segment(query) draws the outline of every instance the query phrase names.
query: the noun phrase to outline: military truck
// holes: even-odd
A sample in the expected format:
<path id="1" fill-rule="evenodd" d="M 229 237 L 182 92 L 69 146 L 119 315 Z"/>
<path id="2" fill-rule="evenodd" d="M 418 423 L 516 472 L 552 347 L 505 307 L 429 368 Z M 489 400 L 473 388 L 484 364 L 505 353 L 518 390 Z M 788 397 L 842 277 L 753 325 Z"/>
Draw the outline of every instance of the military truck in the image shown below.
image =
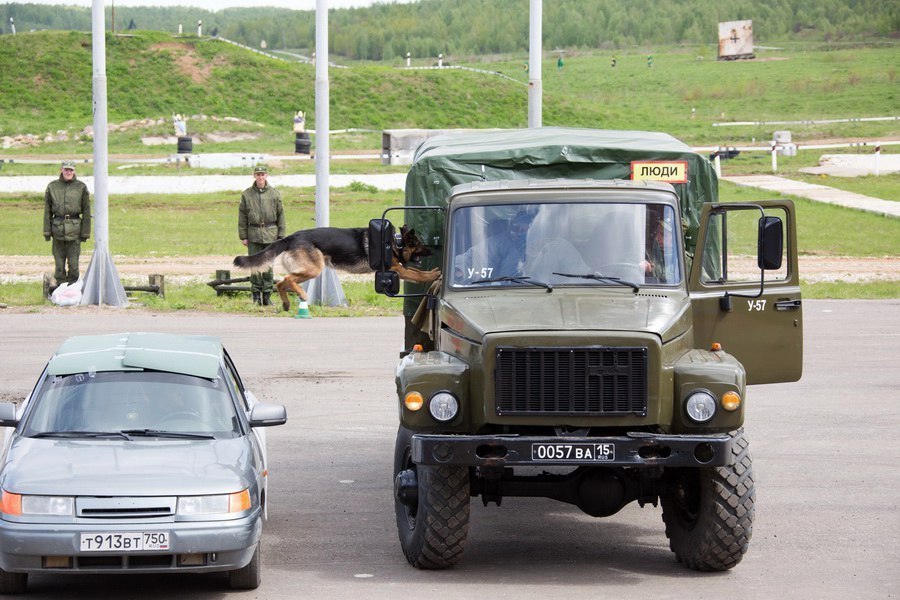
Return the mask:
<path id="1" fill-rule="evenodd" d="M 798 380 L 802 369 L 802 322 L 794 206 L 787 200 L 720 204 L 716 176 L 708 160 L 666 133 L 544 128 L 437 136 L 420 145 L 407 178 L 405 204 L 369 222 L 370 258 L 379 292 L 404 298 L 405 344 L 396 373 L 400 420 L 395 449 L 394 484 L 397 527 L 403 552 L 414 567 L 446 569 L 461 559 L 467 536 L 471 497 L 499 505 L 508 497 L 545 497 L 572 504 L 594 517 L 610 517 L 630 502 L 661 507 L 666 536 L 677 559 L 692 570 L 727 570 L 741 561 L 751 539 L 755 496 L 753 469 L 743 425 L 748 384 Z M 405 284 L 403 292 L 390 266 L 395 222 L 403 219 L 434 252 L 428 267 L 440 267 L 442 277 L 429 286 Z"/>

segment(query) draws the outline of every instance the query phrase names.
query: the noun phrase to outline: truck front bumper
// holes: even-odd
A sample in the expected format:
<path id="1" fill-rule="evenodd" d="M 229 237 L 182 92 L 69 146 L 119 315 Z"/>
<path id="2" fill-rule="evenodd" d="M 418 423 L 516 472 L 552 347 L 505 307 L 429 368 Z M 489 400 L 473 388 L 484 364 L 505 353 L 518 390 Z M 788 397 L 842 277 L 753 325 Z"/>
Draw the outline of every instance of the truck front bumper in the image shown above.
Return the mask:
<path id="1" fill-rule="evenodd" d="M 411 441 L 411 458 L 414 463 L 425 465 L 458 465 L 484 467 L 542 466 L 697 467 L 726 466 L 732 461 L 732 437 L 728 434 L 698 435 L 671 435 L 630 432 L 622 436 L 594 437 L 562 437 L 546 436 L 413 434 Z"/>

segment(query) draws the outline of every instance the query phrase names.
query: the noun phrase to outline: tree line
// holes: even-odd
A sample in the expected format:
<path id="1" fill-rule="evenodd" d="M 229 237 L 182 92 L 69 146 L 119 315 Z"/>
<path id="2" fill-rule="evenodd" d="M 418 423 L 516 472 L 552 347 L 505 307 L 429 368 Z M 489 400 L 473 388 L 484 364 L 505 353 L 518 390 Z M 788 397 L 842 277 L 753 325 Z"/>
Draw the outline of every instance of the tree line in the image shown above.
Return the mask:
<path id="1" fill-rule="evenodd" d="M 900 30 L 900 4 L 881 0 L 646 0 L 555 0 L 543 3 L 543 38 L 545 48 L 612 49 L 639 46 L 683 44 L 717 44 L 718 22 L 752 19 L 756 44 L 785 42 L 796 38 L 832 41 L 895 37 Z M 432 58 L 442 52 L 446 57 L 528 53 L 529 0 L 421 0 L 409 4 L 377 3 L 369 7 L 330 10 L 329 15 L 330 53 L 341 58 L 360 60 L 397 61 L 409 55 L 415 59 Z M 202 20 L 202 35 L 218 35 L 250 46 L 311 52 L 315 45 L 315 12 L 273 8 L 236 8 L 211 11 L 186 7 L 115 7 L 106 7 L 107 27 L 122 31 L 135 29 L 177 32 L 180 25 L 185 35 L 195 35 Z M 90 8 L 9 3 L 0 5 L 3 33 L 9 33 L 11 16 L 18 32 L 45 29 L 91 31 Z"/>

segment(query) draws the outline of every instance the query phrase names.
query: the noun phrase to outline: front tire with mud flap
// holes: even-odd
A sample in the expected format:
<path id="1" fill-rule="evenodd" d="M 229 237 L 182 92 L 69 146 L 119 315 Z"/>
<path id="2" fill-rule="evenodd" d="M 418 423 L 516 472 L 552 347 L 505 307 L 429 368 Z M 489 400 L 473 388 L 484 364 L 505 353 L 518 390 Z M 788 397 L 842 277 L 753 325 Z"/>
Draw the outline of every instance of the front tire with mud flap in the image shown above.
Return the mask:
<path id="1" fill-rule="evenodd" d="M 461 559 L 467 538 L 470 504 L 469 472 L 467 467 L 444 465 L 439 466 L 417 465 L 411 461 L 410 450 L 411 431 L 400 426 L 395 447 L 394 467 L 395 483 L 400 472 L 412 471 L 417 481 L 417 497 L 405 503 L 398 498 L 396 490 L 394 499 L 398 532 L 402 550 L 410 564 L 419 569 L 443 569 L 453 566 Z"/>
<path id="2" fill-rule="evenodd" d="M 692 569 L 702 571 L 725 571 L 738 564 L 747 550 L 752 533 L 754 515 L 755 492 L 753 474 L 748 442 L 741 429 L 733 432 L 732 463 L 723 467 L 667 469 L 664 478 L 665 487 L 660 497 L 667 537 L 678 561 Z"/>

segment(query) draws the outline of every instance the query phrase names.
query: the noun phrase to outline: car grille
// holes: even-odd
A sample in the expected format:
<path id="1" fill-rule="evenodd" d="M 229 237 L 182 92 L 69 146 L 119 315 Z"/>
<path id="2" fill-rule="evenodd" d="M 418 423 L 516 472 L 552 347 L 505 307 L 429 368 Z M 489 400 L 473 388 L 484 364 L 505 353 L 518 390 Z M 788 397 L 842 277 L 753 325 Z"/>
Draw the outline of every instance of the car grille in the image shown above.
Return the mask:
<path id="1" fill-rule="evenodd" d="M 496 409 L 498 415 L 547 415 L 588 416 L 647 415 L 647 349 L 642 347 L 536 348 L 497 347 L 496 354 L 495 387 Z"/>
<path id="2" fill-rule="evenodd" d="M 177 497 L 93 497 L 81 496 L 76 499 L 76 512 L 78 517 L 105 519 L 127 519 L 157 517 L 167 517 L 175 514 L 177 501 Z"/>

